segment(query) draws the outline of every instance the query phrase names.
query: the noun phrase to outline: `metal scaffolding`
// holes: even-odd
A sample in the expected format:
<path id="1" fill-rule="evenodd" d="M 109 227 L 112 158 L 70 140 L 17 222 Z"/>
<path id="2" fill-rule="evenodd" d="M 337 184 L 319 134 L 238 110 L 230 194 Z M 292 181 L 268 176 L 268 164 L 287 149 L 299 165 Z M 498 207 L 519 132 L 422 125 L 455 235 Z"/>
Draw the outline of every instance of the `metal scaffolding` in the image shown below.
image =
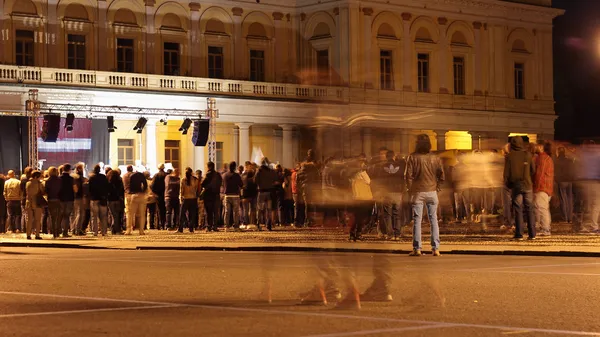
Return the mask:
<path id="1" fill-rule="evenodd" d="M 216 109 L 216 99 L 212 98 L 207 98 L 207 110 L 145 108 L 122 106 L 107 106 L 86 104 L 52 103 L 42 102 L 38 100 L 38 89 L 31 89 L 29 92 L 29 98 L 26 102 L 25 116 L 28 116 L 28 123 L 29 137 L 28 135 L 29 165 L 32 167 L 39 167 L 38 158 L 38 118 L 49 113 L 59 113 L 65 115 L 72 112 L 77 118 L 95 118 L 112 116 L 117 119 L 120 117 L 129 119 L 143 117 L 154 117 L 158 118 L 175 117 L 198 119 L 208 119 L 209 123 L 208 152 L 210 161 L 216 162 L 216 120 L 219 114 L 218 109 Z"/>

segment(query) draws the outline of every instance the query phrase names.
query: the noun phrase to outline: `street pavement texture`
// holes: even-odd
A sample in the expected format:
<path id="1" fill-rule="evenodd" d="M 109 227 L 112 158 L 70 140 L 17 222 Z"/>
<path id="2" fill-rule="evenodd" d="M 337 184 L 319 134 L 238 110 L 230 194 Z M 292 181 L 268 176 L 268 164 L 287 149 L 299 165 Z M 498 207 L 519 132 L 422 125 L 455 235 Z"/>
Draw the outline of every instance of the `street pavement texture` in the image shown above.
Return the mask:
<path id="1" fill-rule="evenodd" d="M 290 253 L 94 250 L 3 247 L 0 256 L 2 283 L 0 294 L 0 336 L 282 336 L 340 337 L 349 336 L 497 336 L 514 335 L 537 336 L 600 336 L 598 312 L 600 261 L 588 258 L 509 256 L 446 256 L 441 257 L 354 253 Z M 356 306 L 336 309 L 336 304 L 299 304 L 299 294 L 312 288 L 318 279 L 315 266 L 326 261 L 340 275 L 338 284 L 344 296 L 346 276 L 354 274 L 362 292 L 373 282 L 373 267 L 387 258 L 393 302 L 362 302 L 360 311 Z"/>
<path id="2" fill-rule="evenodd" d="M 110 235 L 105 238 L 89 235 L 53 240 L 49 235 L 44 235 L 44 240 L 26 240 L 25 234 L 8 234 L 0 235 L 0 247 L 17 247 L 30 246 L 34 247 L 126 249 L 167 250 L 221 250 L 244 251 L 303 251 L 407 253 L 412 249 L 412 237 L 410 232 L 404 231 L 402 237 L 395 241 L 378 239 L 375 234 L 364 234 L 364 240 L 357 242 L 348 242 L 348 235 L 343 228 L 292 228 L 276 227 L 273 232 L 263 231 L 227 232 L 207 233 L 198 231 L 194 233 L 151 230 L 141 237 L 136 232 L 133 236 Z M 540 237 L 534 241 L 513 241 L 511 233 L 492 228 L 485 232 L 470 231 L 463 233 L 447 232 L 441 236 L 441 252 L 448 254 L 484 254 L 600 257 L 600 235 L 579 235 L 563 233 L 549 237 Z M 423 250 L 429 250 L 429 240 L 428 229 L 424 229 Z"/>

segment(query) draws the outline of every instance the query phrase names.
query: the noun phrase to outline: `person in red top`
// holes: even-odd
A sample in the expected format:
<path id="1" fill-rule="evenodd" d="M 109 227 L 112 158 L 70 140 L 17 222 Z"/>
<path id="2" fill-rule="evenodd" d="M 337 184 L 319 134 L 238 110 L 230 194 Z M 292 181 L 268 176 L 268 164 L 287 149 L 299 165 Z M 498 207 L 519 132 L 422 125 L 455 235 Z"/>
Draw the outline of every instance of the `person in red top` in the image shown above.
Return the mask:
<path id="1" fill-rule="evenodd" d="M 299 163 L 297 163 L 296 168 L 292 170 L 291 177 L 291 187 L 294 205 L 294 218 L 293 225 L 300 226 L 304 223 L 304 218 L 300 215 L 304 214 L 304 208 L 302 196 L 298 196 L 297 176 L 299 168 Z"/>
<path id="2" fill-rule="evenodd" d="M 536 150 L 537 154 L 535 161 L 536 171 L 533 182 L 534 192 L 534 202 L 536 213 L 537 222 L 541 225 L 541 229 L 540 236 L 551 236 L 550 227 L 551 223 L 550 202 L 553 193 L 554 173 L 554 165 L 552 157 L 552 145 L 547 142 L 542 145 L 538 145 Z"/>

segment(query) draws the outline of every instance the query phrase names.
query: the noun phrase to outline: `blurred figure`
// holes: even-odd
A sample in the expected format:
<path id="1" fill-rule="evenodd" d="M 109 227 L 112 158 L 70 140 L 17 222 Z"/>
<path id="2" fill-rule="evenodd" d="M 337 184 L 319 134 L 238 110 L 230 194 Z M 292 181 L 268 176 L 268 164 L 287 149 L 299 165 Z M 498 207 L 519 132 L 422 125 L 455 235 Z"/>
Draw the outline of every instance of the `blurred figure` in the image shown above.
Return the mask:
<path id="1" fill-rule="evenodd" d="M 353 175 L 351 179 L 353 202 L 353 209 L 354 221 L 350 230 L 350 240 L 355 241 L 360 239 L 363 227 L 367 224 L 370 219 L 371 212 L 374 206 L 374 201 L 371 186 L 371 180 L 367 172 L 367 163 L 361 160 L 358 171 Z"/>
<path id="2" fill-rule="evenodd" d="M 63 233 L 63 237 L 70 237 L 69 232 L 70 226 L 70 219 L 73 211 L 75 196 L 79 189 L 74 179 L 71 175 L 71 165 L 69 164 L 62 165 L 61 186 L 60 190 L 59 197 L 61 204 L 61 224 Z"/>
<path id="3" fill-rule="evenodd" d="M 437 155 L 431 153 L 431 142 L 429 136 L 425 134 L 422 134 L 417 137 L 415 152 L 408 157 L 406 166 L 405 177 L 406 182 L 411 198 L 414 219 L 413 232 L 413 251 L 409 256 L 421 256 L 422 244 L 421 235 L 421 227 L 424 205 L 427 209 L 431 227 L 431 234 L 432 256 L 441 256 L 439 250 L 440 246 L 439 229 L 437 214 L 437 210 L 439 202 L 437 194 L 445 178 L 441 160 Z"/>
<path id="4" fill-rule="evenodd" d="M 233 226 L 235 231 L 239 231 L 240 198 L 241 190 L 243 186 L 243 182 L 241 176 L 236 171 L 237 162 L 233 161 L 229 165 L 229 171 L 223 175 L 223 183 L 225 195 L 223 207 L 224 209 L 224 213 L 225 229 L 226 231 Z M 231 222 L 233 219 L 233 225 Z"/>
<path id="5" fill-rule="evenodd" d="M 164 164 L 160 164 L 158 167 L 159 170 L 153 177 L 151 185 L 152 192 L 156 195 L 157 200 L 158 214 L 158 224 L 155 226 L 159 229 L 165 229 L 166 225 L 166 207 L 164 195 L 165 195 L 165 180 L 167 175 L 164 170 L 165 168 Z M 152 222 L 151 225 L 152 228 Z"/>
<path id="6" fill-rule="evenodd" d="M 20 232 L 21 226 L 21 219 L 22 211 L 20 203 L 22 194 L 20 186 L 20 180 L 16 179 L 14 170 L 9 170 L 7 175 L 8 179 L 5 183 L 4 188 L 3 195 L 5 200 L 7 204 L 8 222 L 8 228 L 11 232 L 16 233 Z"/>
<path id="7" fill-rule="evenodd" d="M 283 197 L 283 213 L 281 217 L 283 225 L 294 225 L 294 203 L 292 190 L 291 175 L 291 170 L 285 168 L 284 173 L 284 177 L 282 187 L 284 192 Z"/>
<path id="8" fill-rule="evenodd" d="M 255 171 L 253 169 L 249 169 L 249 165 L 246 165 L 246 171 L 242 176 L 242 181 L 243 185 L 241 193 L 244 215 L 242 221 L 247 226 L 251 224 L 256 225 L 257 207 L 257 203 L 258 189 L 256 184 L 254 180 L 255 175 Z"/>
<path id="9" fill-rule="evenodd" d="M 533 182 L 534 194 L 534 199 L 536 214 L 536 218 L 541 227 L 540 236 L 551 236 L 551 224 L 550 201 L 552 197 L 554 188 L 554 164 L 551 157 L 552 153 L 552 146 L 548 141 L 545 144 L 537 146 L 537 156 L 535 159 L 535 174 Z"/>
<path id="10" fill-rule="evenodd" d="M 523 221 L 524 211 L 526 211 L 527 222 L 529 239 L 532 240 L 536 238 L 535 226 L 535 220 L 533 204 L 533 185 L 532 181 L 535 174 L 535 166 L 531 152 L 524 146 L 523 137 L 517 136 L 511 138 L 511 148 L 505 162 L 504 177 L 505 186 L 510 189 L 513 207 L 515 212 L 515 220 L 516 228 L 514 236 L 516 240 L 523 240 Z"/>
<path id="11" fill-rule="evenodd" d="M 578 167 L 578 182 L 583 193 L 583 205 L 580 216 L 580 234 L 600 234 L 599 220 L 600 212 L 600 148 L 592 141 L 586 141 L 580 148 Z"/>
<path id="12" fill-rule="evenodd" d="M 146 192 L 146 198 L 148 221 L 147 221 L 149 229 L 153 230 L 160 226 L 160 210 L 158 206 L 158 198 L 153 189 L 153 184 L 155 180 L 151 178 L 149 171 L 146 171 L 143 173 L 149 187 Z"/>
<path id="13" fill-rule="evenodd" d="M 265 156 L 262 160 L 261 165 L 255 177 L 255 181 L 258 188 L 258 192 L 257 207 L 258 211 L 257 216 L 257 226 L 259 231 L 261 230 L 260 225 L 265 223 L 267 230 L 272 231 L 272 227 L 275 222 L 276 196 L 275 192 L 276 192 L 278 181 L 278 176 L 275 170 L 271 169 L 269 160 Z"/>
<path id="14" fill-rule="evenodd" d="M 317 211 L 316 208 L 319 197 L 319 193 L 321 189 L 320 174 L 314 151 L 312 149 L 307 151 L 307 158 L 301 165 L 300 169 L 297 175 L 297 183 L 298 191 L 302 196 L 305 209 L 304 219 L 305 218 L 304 226 L 306 227 L 316 224 L 315 219 Z"/>
<path id="15" fill-rule="evenodd" d="M 380 234 L 384 235 L 387 239 L 399 237 L 403 220 L 401 219 L 402 195 L 405 189 L 404 179 L 405 163 L 401 161 L 394 160 L 394 151 L 386 151 L 385 156 L 385 160 L 381 162 L 373 168 L 373 178 L 375 190 L 378 190 L 381 197 L 382 206 L 381 223 L 379 227 Z"/>
<path id="16" fill-rule="evenodd" d="M 31 177 L 29 181 L 26 185 L 26 209 L 28 214 L 27 219 L 27 226 L 26 230 L 27 238 L 30 241 L 32 232 L 35 232 L 35 240 L 41 240 L 41 222 L 43 211 L 43 207 L 45 206 L 46 202 L 43 196 L 43 187 L 41 181 L 41 172 L 36 170 L 31 173 Z"/>
<path id="17" fill-rule="evenodd" d="M 24 174 L 21 175 L 20 183 L 21 195 L 21 222 L 20 224 L 23 231 L 26 230 L 27 220 L 27 212 L 25 208 L 26 206 L 26 185 L 30 180 L 33 169 L 32 167 L 26 167 L 24 170 Z"/>
<path id="18" fill-rule="evenodd" d="M 574 168 L 573 159 L 566 156 L 566 149 L 562 146 L 558 148 L 558 155 L 555 161 L 555 179 L 558 185 L 562 216 L 564 221 L 571 224 L 573 216 L 573 207 L 574 203 L 573 194 Z"/>
<path id="19" fill-rule="evenodd" d="M 108 192 L 108 206 L 112 219 L 112 224 L 111 231 L 113 235 L 122 234 L 123 227 L 124 205 L 124 198 L 125 194 L 123 181 L 121 177 L 118 169 L 112 170 L 108 173 L 107 177 L 109 185 Z"/>
<path id="20" fill-rule="evenodd" d="M 166 208 L 166 229 L 173 230 L 178 227 L 180 206 L 180 176 L 179 169 L 175 168 L 170 174 L 166 176 L 165 181 L 165 188 L 164 197 Z"/>
<path id="21" fill-rule="evenodd" d="M 218 216 L 219 218 L 218 209 L 216 204 L 220 199 L 220 192 L 222 184 L 222 175 L 215 171 L 215 164 L 212 162 L 207 162 L 207 172 L 205 178 L 201 184 L 203 197 L 207 220 L 207 225 L 206 232 L 214 231 L 218 231 Z"/>
<path id="22" fill-rule="evenodd" d="M 198 207 L 197 199 L 200 192 L 200 184 L 197 178 L 193 174 L 192 168 L 188 167 L 185 171 L 185 175 L 183 179 L 181 179 L 180 194 L 180 198 L 181 206 L 178 232 L 183 233 L 184 222 L 187 222 L 188 226 L 189 232 L 193 233 L 197 225 Z"/>
<path id="23" fill-rule="evenodd" d="M 457 163 L 454 168 L 453 173 L 453 185 L 455 193 L 456 213 L 456 220 L 465 223 L 469 221 L 472 213 L 471 209 L 469 193 L 470 189 L 469 184 L 470 177 L 465 162 L 466 158 L 466 154 L 459 154 L 457 157 Z"/>
<path id="24" fill-rule="evenodd" d="M 131 235 L 135 224 L 138 226 L 139 235 L 145 235 L 146 209 L 146 192 L 148 188 L 147 180 L 141 172 L 136 172 L 131 174 L 129 180 L 129 191 L 126 195 L 125 204 L 127 229 L 125 235 Z"/>
<path id="25" fill-rule="evenodd" d="M 5 176 L 2 174 L 0 174 L 0 234 L 2 234 L 6 232 L 6 215 L 7 217 L 6 201 L 4 195 L 4 187 L 6 180 Z"/>
<path id="26" fill-rule="evenodd" d="M 77 192 L 75 192 L 75 196 L 73 204 L 73 211 L 71 219 L 71 230 L 74 235 L 85 235 L 85 229 L 83 226 L 85 215 L 85 210 L 84 191 L 83 186 L 85 182 L 86 178 L 84 176 L 84 163 L 78 163 L 75 168 L 75 171 L 72 175 L 74 183 L 77 187 Z"/>
<path id="27" fill-rule="evenodd" d="M 103 237 L 107 235 L 108 217 L 108 203 L 109 189 L 110 187 L 108 179 L 105 175 L 101 174 L 101 166 L 97 164 L 94 166 L 92 175 L 89 179 L 89 183 L 90 205 L 92 221 L 92 231 L 94 236 L 98 236 L 99 230 Z"/>

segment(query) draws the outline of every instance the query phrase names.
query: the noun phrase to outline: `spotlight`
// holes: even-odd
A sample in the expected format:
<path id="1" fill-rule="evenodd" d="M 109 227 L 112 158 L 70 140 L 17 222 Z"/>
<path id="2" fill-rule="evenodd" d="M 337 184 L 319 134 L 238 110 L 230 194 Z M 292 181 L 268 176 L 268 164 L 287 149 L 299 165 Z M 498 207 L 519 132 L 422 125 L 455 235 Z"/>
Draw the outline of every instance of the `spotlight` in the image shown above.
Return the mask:
<path id="1" fill-rule="evenodd" d="M 167 119 L 167 117 L 166 117 L 162 119 L 161 118 L 160 123 L 161 123 L 166 126 L 168 122 Z"/>
<path id="2" fill-rule="evenodd" d="M 183 122 L 180 128 L 179 129 L 180 133 L 181 131 L 183 135 L 186 135 L 192 123 L 192 120 L 188 118 L 186 118 Z"/>
<path id="3" fill-rule="evenodd" d="M 141 134 L 143 129 L 147 122 L 147 119 L 143 117 L 140 117 L 136 125 L 134 126 L 133 130 L 137 130 L 137 133 L 140 134 Z"/>
<path id="4" fill-rule="evenodd" d="M 114 117 L 112 116 L 108 116 L 107 119 L 107 124 L 108 132 L 110 133 L 114 132 L 117 128 L 118 127 L 114 126 Z"/>
<path id="5" fill-rule="evenodd" d="M 72 113 L 68 113 L 66 117 L 65 126 L 65 128 L 67 132 L 71 132 L 73 129 L 73 125 L 75 117 L 76 116 Z"/>

